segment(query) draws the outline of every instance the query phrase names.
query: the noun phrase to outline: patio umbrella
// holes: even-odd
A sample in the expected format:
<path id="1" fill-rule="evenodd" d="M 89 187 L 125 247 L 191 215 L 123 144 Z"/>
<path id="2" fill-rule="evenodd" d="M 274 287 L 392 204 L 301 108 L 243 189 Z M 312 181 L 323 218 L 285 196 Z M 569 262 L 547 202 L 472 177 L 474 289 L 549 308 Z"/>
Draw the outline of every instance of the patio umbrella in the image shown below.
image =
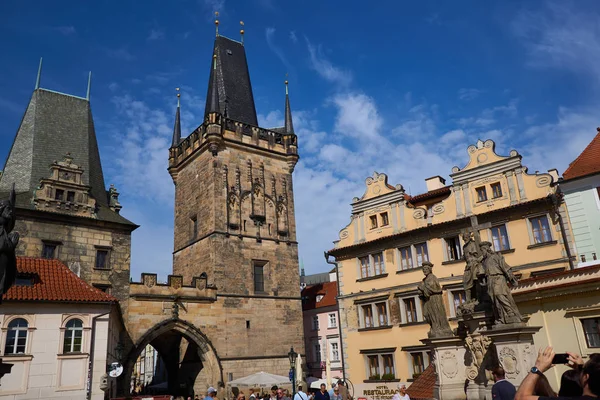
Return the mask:
<path id="1" fill-rule="evenodd" d="M 272 374 L 261 371 L 257 373 L 230 381 L 228 384 L 233 387 L 254 387 L 269 388 L 274 385 L 283 386 L 290 385 L 289 377 Z"/>

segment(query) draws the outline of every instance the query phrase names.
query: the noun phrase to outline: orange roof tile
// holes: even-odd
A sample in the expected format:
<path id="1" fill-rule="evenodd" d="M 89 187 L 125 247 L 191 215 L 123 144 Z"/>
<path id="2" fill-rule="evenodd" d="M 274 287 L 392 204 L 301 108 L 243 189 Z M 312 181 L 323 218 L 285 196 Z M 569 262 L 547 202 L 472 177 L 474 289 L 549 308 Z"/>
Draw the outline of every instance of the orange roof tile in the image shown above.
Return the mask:
<path id="1" fill-rule="evenodd" d="M 600 173 L 600 128 L 597 128 L 598 133 L 594 138 L 578 157 L 572 162 L 563 174 L 563 179 L 568 180 L 578 178 L 596 173 Z"/>
<path id="2" fill-rule="evenodd" d="M 416 195 L 415 196 L 405 195 L 405 199 L 412 204 L 438 197 L 445 196 L 449 195 L 451 191 L 451 186 L 445 186 L 440 188 Z"/>
<path id="3" fill-rule="evenodd" d="M 433 399 L 433 389 L 437 379 L 433 363 L 431 364 L 424 370 L 424 372 L 417 377 L 411 385 L 407 388 L 407 392 L 412 400 L 428 400 Z"/>
<path id="4" fill-rule="evenodd" d="M 17 257 L 17 277 L 32 277 L 32 285 L 13 285 L 3 296 L 2 301 L 41 301 L 64 302 L 98 302 L 106 303 L 118 301 L 114 297 L 90 285 L 77 276 L 66 266 L 58 260 L 54 259 L 31 258 L 27 257 Z"/>
<path id="5" fill-rule="evenodd" d="M 336 305 L 337 301 L 336 299 L 337 295 L 337 281 L 333 282 L 326 282 L 308 286 L 302 290 L 303 306 L 303 310 L 308 310 Z M 315 298 L 319 295 L 323 295 L 322 301 L 317 302 Z"/>

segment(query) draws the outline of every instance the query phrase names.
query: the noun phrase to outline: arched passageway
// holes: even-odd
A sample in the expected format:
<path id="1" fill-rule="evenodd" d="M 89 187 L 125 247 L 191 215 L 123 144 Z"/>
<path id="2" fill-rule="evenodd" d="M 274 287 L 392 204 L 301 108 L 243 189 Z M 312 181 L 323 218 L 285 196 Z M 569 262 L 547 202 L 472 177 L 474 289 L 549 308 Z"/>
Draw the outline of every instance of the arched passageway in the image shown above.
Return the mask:
<path id="1" fill-rule="evenodd" d="M 216 386 L 219 382 L 223 382 L 222 369 L 215 350 L 206 336 L 191 323 L 177 319 L 170 319 L 159 324 L 150 329 L 141 337 L 128 354 L 124 366 L 125 372 L 121 378 L 120 385 L 121 393 L 127 395 L 134 391 L 143 393 L 168 394 L 176 396 L 191 396 L 204 394 L 209 386 Z M 157 379 L 149 384 L 140 385 L 140 355 L 145 354 L 148 348 L 155 348 L 158 356 L 157 367 Z"/>

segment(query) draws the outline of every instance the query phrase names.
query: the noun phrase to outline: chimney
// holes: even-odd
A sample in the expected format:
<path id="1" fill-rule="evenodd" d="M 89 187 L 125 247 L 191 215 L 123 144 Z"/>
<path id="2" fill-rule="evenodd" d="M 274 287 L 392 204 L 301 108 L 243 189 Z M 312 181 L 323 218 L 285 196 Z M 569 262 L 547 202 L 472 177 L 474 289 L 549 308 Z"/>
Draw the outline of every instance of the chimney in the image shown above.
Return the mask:
<path id="1" fill-rule="evenodd" d="M 438 189 L 439 189 L 445 186 L 445 179 L 438 175 L 439 176 L 435 176 L 425 179 L 428 192 Z"/>

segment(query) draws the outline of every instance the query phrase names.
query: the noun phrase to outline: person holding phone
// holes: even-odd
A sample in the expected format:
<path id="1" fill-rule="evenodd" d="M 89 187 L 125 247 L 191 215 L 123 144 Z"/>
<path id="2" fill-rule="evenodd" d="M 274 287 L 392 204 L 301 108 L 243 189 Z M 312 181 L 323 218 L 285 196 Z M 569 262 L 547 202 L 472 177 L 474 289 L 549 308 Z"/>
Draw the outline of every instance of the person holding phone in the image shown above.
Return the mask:
<path id="1" fill-rule="evenodd" d="M 554 359 L 555 354 L 551 346 L 540 349 L 535 364 L 530 371 L 521 384 L 515 396 L 515 400 L 548 400 L 552 399 L 559 400 L 575 399 L 582 400 L 592 400 L 597 399 L 600 395 L 600 355 L 595 354 L 591 355 L 589 360 L 584 364 L 581 371 L 580 380 L 583 391 L 582 396 L 572 397 L 546 397 L 535 395 L 534 392 L 536 384 L 544 372 L 548 371 L 553 365 L 553 361 L 561 361 Z M 579 365 L 578 363 L 582 361 L 581 357 L 568 353 L 567 362 L 570 365 Z"/>

